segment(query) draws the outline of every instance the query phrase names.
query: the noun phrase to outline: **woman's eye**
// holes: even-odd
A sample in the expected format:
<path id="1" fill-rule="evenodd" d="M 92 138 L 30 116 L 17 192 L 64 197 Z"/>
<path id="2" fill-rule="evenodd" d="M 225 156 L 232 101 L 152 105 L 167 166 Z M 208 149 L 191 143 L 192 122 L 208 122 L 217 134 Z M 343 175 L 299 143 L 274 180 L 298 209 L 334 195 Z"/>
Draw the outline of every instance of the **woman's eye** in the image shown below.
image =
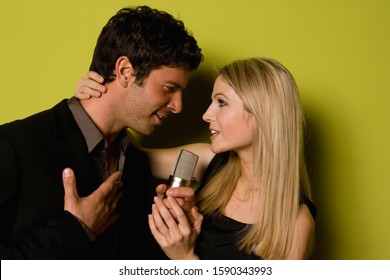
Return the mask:
<path id="1" fill-rule="evenodd" d="M 223 100 L 219 99 L 218 100 L 218 106 L 221 107 L 225 106 L 226 104 Z"/>

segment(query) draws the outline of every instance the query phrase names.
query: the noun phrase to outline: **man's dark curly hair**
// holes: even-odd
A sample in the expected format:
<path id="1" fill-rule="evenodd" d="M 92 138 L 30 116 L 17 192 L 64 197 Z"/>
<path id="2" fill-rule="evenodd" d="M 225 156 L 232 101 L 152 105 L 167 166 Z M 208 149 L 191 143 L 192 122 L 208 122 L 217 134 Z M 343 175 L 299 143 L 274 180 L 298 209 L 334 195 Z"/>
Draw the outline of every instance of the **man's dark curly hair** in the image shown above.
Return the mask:
<path id="1" fill-rule="evenodd" d="M 127 56 L 132 64 L 136 74 L 136 82 L 141 85 L 146 77 L 147 78 L 151 71 L 162 66 L 173 67 L 183 67 L 190 71 L 195 71 L 203 60 L 203 56 L 195 38 L 187 31 L 182 21 L 176 19 L 171 15 L 165 12 L 154 9 L 147 6 L 140 6 L 136 7 L 127 7 L 120 10 L 113 16 L 103 28 L 97 42 L 90 68 L 90 70 L 97 72 L 104 77 L 106 83 L 115 79 L 115 72 L 114 74 L 116 60 L 121 56 Z"/>

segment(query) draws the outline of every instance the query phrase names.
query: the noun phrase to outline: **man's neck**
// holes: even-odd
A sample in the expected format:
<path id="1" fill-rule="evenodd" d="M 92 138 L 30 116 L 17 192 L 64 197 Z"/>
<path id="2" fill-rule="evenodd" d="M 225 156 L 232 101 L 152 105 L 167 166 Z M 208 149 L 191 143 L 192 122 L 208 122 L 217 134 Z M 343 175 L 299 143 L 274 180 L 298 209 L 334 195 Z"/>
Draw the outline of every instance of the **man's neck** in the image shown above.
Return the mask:
<path id="1" fill-rule="evenodd" d="M 118 136 L 122 130 L 118 128 L 115 123 L 114 112 L 111 111 L 115 106 L 108 97 L 106 100 L 104 95 L 100 98 L 93 98 L 86 100 L 80 100 L 80 103 L 92 121 L 102 134 L 106 140 L 110 145 Z"/>

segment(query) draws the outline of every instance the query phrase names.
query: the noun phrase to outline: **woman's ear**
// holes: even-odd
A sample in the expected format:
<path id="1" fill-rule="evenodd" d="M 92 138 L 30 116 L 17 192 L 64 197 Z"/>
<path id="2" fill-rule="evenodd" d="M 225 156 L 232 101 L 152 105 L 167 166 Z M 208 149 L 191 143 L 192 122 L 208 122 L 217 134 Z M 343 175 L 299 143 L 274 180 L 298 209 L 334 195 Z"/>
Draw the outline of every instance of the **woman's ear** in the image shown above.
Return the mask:
<path id="1" fill-rule="evenodd" d="M 129 84 L 133 82 L 135 78 L 134 74 L 134 70 L 130 61 L 128 57 L 126 56 L 122 56 L 117 59 L 116 64 L 115 70 L 116 74 L 116 78 L 120 84 L 124 87 L 128 87 Z"/>

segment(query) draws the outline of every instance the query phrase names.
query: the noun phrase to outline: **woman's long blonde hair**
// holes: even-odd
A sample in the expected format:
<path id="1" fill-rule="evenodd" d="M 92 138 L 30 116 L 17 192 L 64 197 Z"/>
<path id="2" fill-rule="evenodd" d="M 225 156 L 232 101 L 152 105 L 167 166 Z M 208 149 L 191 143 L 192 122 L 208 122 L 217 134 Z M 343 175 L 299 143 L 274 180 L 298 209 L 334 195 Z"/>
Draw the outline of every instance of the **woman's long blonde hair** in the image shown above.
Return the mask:
<path id="1" fill-rule="evenodd" d="M 239 247 L 249 253 L 253 253 L 265 259 L 284 259 L 291 248 L 295 222 L 298 214 L 300 196 L 304 195 L 311 200 L 310 187 L 305 164 L 303 149 L 303 129 L 304 119 L 298 90 L 294 79 L 288 70 L 277 61 L 267 58 L 251 58 L 236 61 L 224 67 L 218 72 L 233 88 L 237 94 L 242 100 L 245 108 L 252 116 L 254 122 L 253 154 L 254 161 L 253 168 L 253 187 L 257 188 L 260 201 L 260 210 L 258 222 L 249 226 L 239 241 Z M 240 162 L 236 153 L 231 151 L 228 163 L 208 182 L 198 196 L 198 204 L 203 214 L 222 214 L 233 192 L 240 174 Z"/>

